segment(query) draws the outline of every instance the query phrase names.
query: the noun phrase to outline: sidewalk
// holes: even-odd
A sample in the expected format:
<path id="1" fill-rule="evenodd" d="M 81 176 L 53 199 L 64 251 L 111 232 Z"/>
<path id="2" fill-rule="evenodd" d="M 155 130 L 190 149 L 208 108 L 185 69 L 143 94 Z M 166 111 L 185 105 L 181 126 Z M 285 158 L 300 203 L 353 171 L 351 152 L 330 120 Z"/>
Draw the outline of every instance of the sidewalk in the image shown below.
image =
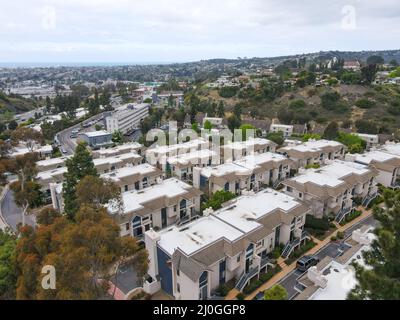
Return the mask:
<path id="1" fill-rule="evenodd" d="M 322 241 L 312 238 L 318 244 L 303 255 L 312 255 L 324 247 L 331 242 L 331 237 L 336 235 L 338 232 L 342 232 L 350 228 L 365 219 L 372 215 L 372 210 L 367 210 L 361 207 L 356 209 L 362 211 L 362 215 L 357 218 L 349 223 L 339 228 L 332 234 L 327 238 Z M 279 258 L 278 263 L 281 267 L 283 266 L 282 270 L 265 283 L 255 291 L 247 296 L 244 300 L 252 300 L 259 292 L 263 292 L 279 282 L 296 268 L 296 262 L 295 262 L 288 266 L 281 260 Z M 234 299 L 239 292 L 235 288 L 227 295 L 226 300 Z"/>

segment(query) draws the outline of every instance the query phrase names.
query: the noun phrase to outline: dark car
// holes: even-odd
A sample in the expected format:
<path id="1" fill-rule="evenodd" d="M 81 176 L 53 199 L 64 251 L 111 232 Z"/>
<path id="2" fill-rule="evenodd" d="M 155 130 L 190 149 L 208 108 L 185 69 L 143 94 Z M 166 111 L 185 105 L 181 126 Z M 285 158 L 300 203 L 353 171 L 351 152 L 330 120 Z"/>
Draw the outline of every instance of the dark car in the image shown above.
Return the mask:
<path id="1" fill-rule="evenodd" d="M 319 262 L 319 258 L 314 256 L 304 256 L 297 261 L 297 270 L 304 272 L 308 270 L 310 268 L 318 264 Z"/>

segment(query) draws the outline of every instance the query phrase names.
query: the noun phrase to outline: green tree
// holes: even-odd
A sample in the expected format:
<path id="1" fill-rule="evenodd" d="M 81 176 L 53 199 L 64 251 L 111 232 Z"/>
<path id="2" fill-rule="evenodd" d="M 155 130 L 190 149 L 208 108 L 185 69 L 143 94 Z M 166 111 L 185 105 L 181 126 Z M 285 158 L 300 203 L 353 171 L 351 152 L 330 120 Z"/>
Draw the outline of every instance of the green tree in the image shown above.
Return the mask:
<path id="1" fill-rule="evenodd" d="M 370 65 L 368 65 L 364 67 L 361 69 L 361 73 L 362 81 L 367 84 L 371 84 L 372 82 L 375 78 L 377 71 L 377 66 L 374 64 Z"/>
<path id="2" fill-rule="evenodd" d="M 375 219 L 380 222 L 374 232 L 376 236 L 376 240 L 371 244 L 371 250 L 365 251 L 363 255 L 366 267 L 356 264 L 354 266 L 356 270 L 356 278 L 358 283 L 348 296 L 348 299 L 355 300 L 400 300 L 400 243 L 399 239 L 400 235 L 400 191 L 386 190 L 383 195 L 385 204 L 385 207 L 375 207 L 373 211 Z"/>
<path id="3" fill-rule="evenodd" d="M 70 219 L 74 219 L 75 214 L 79 207 L 78 205 L 76 193 L 76 187 L 80 180 L 87 176 L 97 176 L 97 172 L 93 162 L 92 156 L 88 150 L 85 143 L 79 143 L 75 151 L 74 156 L 66 161 L 67 173 L 64 174 L 65 180 L 63 184 L 63 192 L 64 206 L 65 212 Z"/>
<path id="4" fill-rule="evenodd" d="M 242 124 L 239 129 L 242 131 L 242 141 L 246 141 L 247 139 L 247 132 L 250 136 L 248 137 L 254 137 L 256 133 L 256 129 L 253 125 L 247 124 Z M 252 135 L 250 134 L 250 130 L 252 130 L 254 131 Z"/>
<path id="5" fill-rule="evenodd" d="M 342 132 L 340 132 L 338 136 L 337 141 L 343 144 L 348 147 L 348 152 L 353 153 L 351 154 L 358 153 L 362 153 L 366 148 L 366 142 L 358 136 L 353 134 L 349 134 Z"/>
<path id="6" fill-rule="evenodd" d="M 266 138 L 274 142 L 279 146 L 282 146 L 285 140 L 283 134 L 283 132 L 278 132 L 274 133 L 271 133 L 267 134 Z"/>
<path id="7" fill-rule="evenodd" d="M 366 63 L 367 61 L 367 65 L 373 65 L 384 64 L 384 60 L 381 56 L 377 55 L 373 55 L 369 57 L 368 56 Z"/>
<path id="8" fill-rule="evenodd" d="M 228 128 L 232 131 L 240 127 L 241 123 L 240 119 L 235 115 L 233 113 L 232 115 L 228 117 Z"/>
<path id="9" fill-rule="evenodd" d="M 14 299 L 15 295 L 17 275 L 15 261 L 16 237 L 9 232 L 5 232 L 0 229 L 0 300 L 10 299 Z"/>
<path id="10" fill-rule="evenodd" d="M 217 112 L 217 116 L 222 118 L 223 117 L 225 116 L 225 109 L 224 102 L 221 100 L 218 105 Z"/>
<path id="11" fill-rule="evenodd" d="M 339 133 L 339 127 L 337 122 L 333 121 L 327 126 L 324 132 L 324 136 L 323 134 L 324 139 L 333 140 L 337 138 Z"/>
<path id="12" fill-rule="evenodd" d="M 123 144 L 123 135 L 121 131 L 118 130 L 116 131 L 112 134 L 112 142 L 118 144 Z"/>
<path id="13" fill-rule="evenodd" d="M 212 123 L 208 120 L 205 121 L 203 126 L 205 130 L 209 130 L 213 129 L 213 127 Z"/>
<path id="14" fill-rule="evenodd" d="M 202 208 L 203 210 L 207 209 L 211 207 L 213 210 L 217 210 L 221 208 L 223 203 L 224 203 L 233 199 L 237 196 L 236 195 L 228 191 L 223 190 L 219 190 L 212 195 L 208 201 L 202 204 Z"/>
<path id="15" fill-rule="evenodd" d="M 269 289 L 265 291 L 264 296 L 264 300 L 287 300 L 288 298 L 288 294 L 286 290 L 283 286 L 279 285 L 275 285 Z"/>

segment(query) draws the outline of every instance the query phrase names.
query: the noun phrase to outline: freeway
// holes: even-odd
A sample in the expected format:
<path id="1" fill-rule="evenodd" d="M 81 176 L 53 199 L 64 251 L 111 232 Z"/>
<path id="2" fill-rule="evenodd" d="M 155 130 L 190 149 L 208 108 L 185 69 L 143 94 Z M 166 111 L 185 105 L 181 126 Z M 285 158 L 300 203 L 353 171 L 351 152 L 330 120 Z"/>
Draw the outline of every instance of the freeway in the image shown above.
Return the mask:
<path id="1" fill-rule="evenodd" d="M 35 113 L 43 114 L 44 112 L 45 107 L 41 107 L 27 112 L 25 113 L 15 115 L 14 118 L 17 122 L 19 124 L 20 124 L 26 121 L 31 118 L 35 119 Z"/>

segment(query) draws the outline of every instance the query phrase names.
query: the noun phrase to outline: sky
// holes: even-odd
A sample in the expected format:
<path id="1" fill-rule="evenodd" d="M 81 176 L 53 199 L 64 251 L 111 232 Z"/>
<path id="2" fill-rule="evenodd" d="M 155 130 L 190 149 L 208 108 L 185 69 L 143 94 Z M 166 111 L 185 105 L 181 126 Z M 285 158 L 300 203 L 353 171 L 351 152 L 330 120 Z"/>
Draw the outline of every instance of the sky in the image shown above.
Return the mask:
<path id="1" fill-rule="evenodd" d="M 139 63 L 162 62 L 183 62 L 214 58 L 267 57 L 333 50 L 346 50 L 350 51 L 400 49 L 400 1 L 396 0 L 234 0 L 14 0 L 0 0 L 0 62 L 94 62 L 132 62 Z"/>

